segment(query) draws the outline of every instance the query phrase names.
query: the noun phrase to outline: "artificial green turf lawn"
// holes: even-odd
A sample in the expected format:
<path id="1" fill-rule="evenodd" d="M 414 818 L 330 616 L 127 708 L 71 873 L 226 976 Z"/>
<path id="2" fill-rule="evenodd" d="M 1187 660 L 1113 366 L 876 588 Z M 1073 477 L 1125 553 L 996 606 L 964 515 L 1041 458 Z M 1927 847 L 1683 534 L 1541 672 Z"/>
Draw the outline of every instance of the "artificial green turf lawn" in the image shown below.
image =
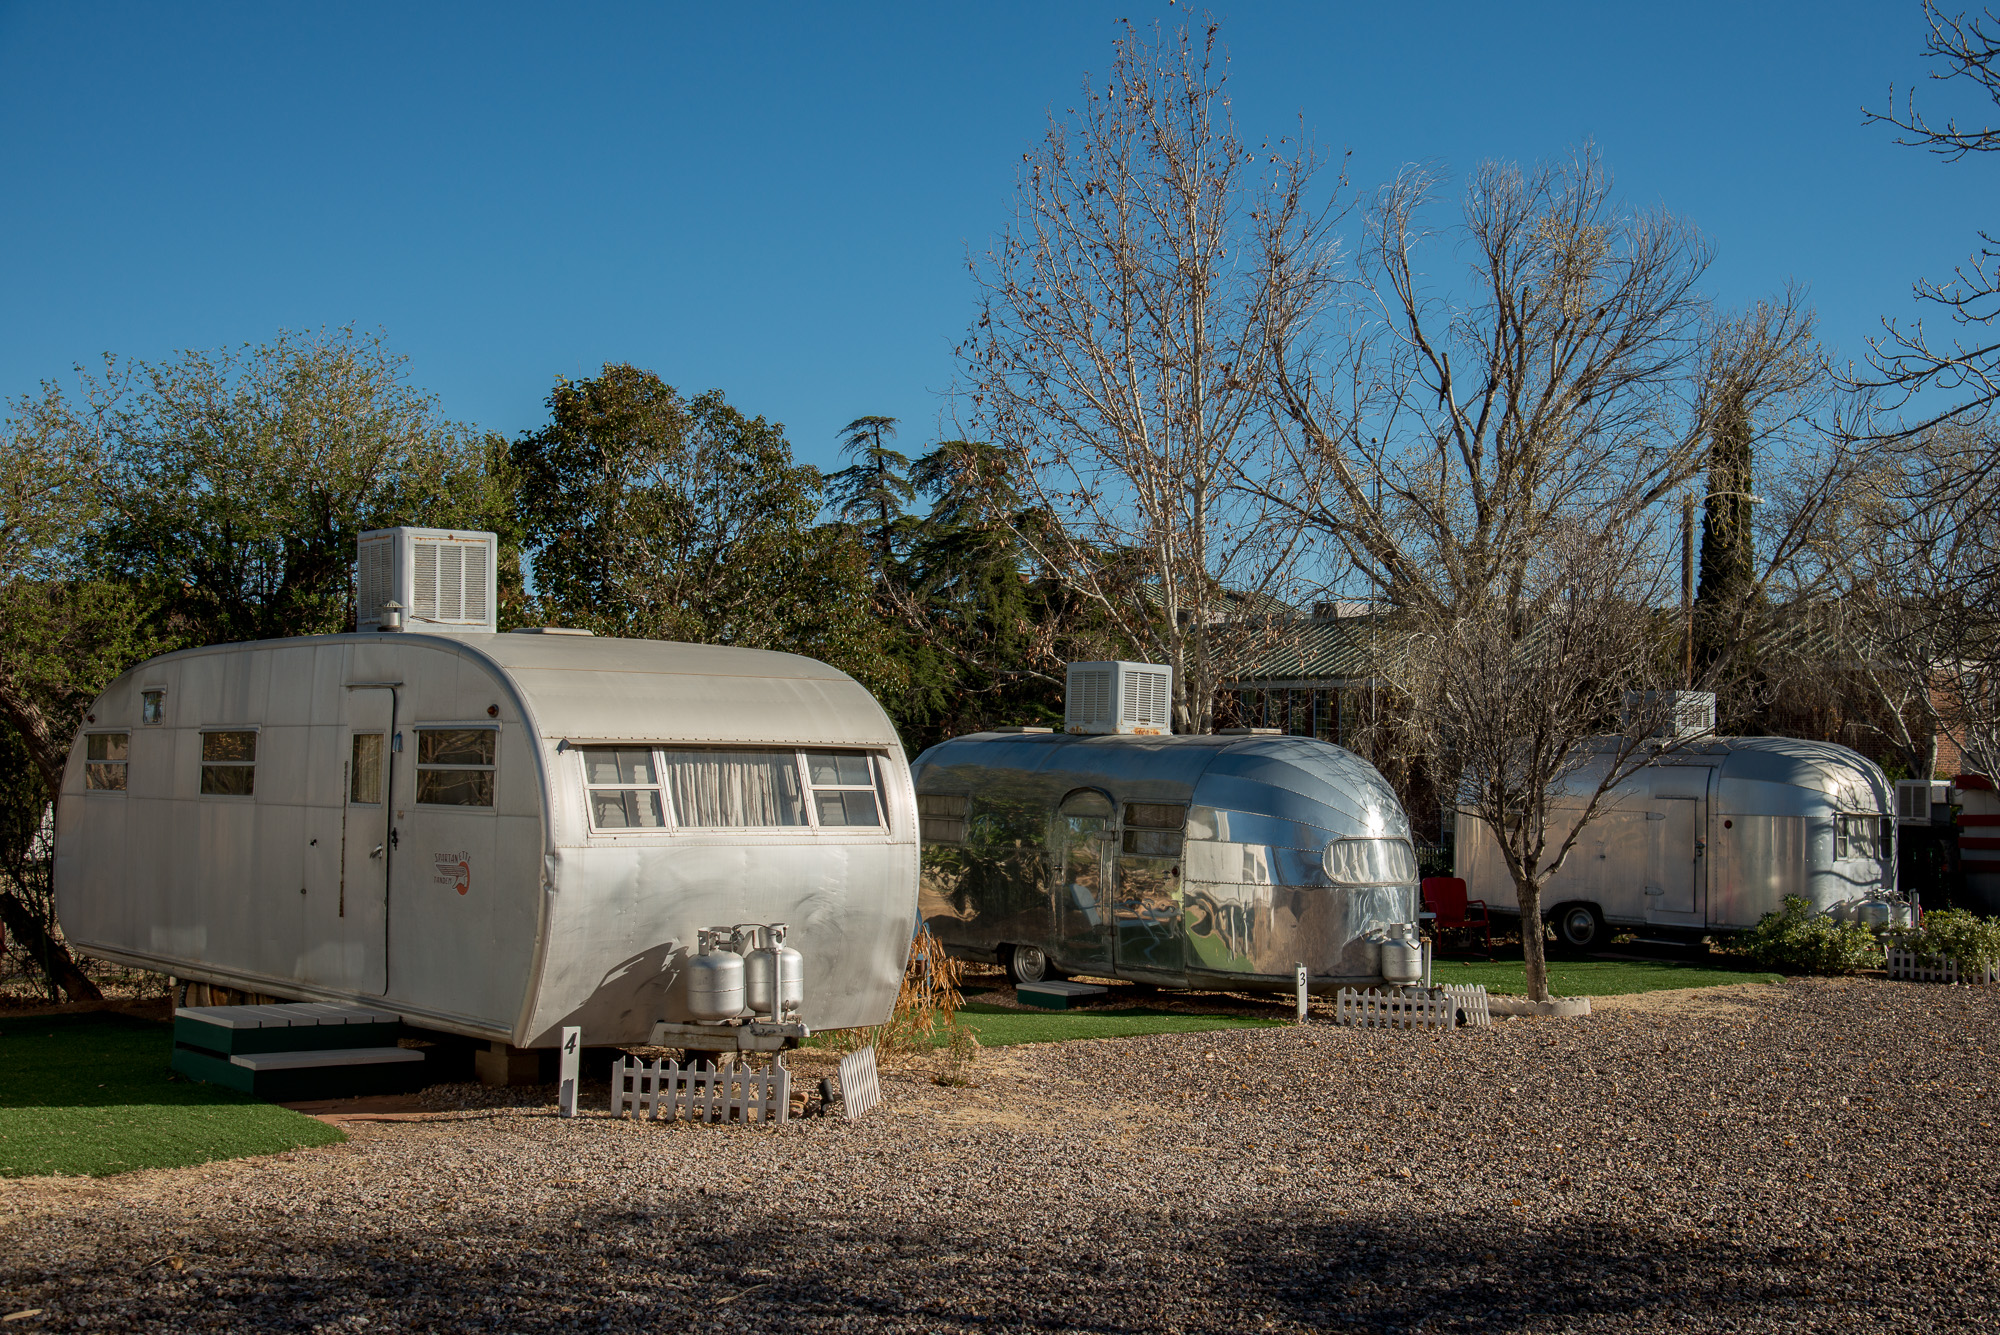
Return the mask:
<path id="1" fill-rule="evenodd" d="M 1549 961 L 1548 969 L 1551 994 L 1561 996 L 1606 996 L 1745 983 L 1777 983 L 1779 974 L 1672 961 Z M 1472 961 L 1440 960 L 1433 963 L 1434 984 L 1484 984 L 1491 994 L 1524 994 L 1524 965 L 1519 961 Z"/>
<path id="2" fill-rule="evenodd" d="M 1028 1012 L 974 1002 L 962 1005 L 956 1013 L 984 1047 L 1164 1033 L 1184 1033 L 1279 1025 L 1286 1022 L 1279 1019 L 1239 1015 L 1208 1015 L 1145 1008 L 1060 1012 Z"/>
<path id="3" fill-rule="evenodd" d="M 144 1168 L 174 1167 L 342 1141 L 346 1136 L 324 1123 L 238 1093 L 174 1076 L 169 1069 L 173 1044 L 171 1025 L 106 1014 L 0 1018 L 0 1177 L 57 1174 L 101 1176 Z"/>

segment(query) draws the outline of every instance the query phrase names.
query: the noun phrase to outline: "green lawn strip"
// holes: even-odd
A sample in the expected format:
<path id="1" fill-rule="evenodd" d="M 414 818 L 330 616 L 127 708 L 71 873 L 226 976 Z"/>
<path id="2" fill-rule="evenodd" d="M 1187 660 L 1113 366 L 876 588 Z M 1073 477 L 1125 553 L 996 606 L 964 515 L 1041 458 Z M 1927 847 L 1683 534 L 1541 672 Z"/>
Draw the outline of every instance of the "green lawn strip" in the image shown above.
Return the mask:
<path id="1" fill-rule="evenodd" d="M 1615 996 L 1653 991 L 1751 983 L 1777 983 L 1779 974 L 1672 961 L 1587 961 L 1549 961 L 1550 993 L 1560 996 Z M 1438 984 L 1484 984 L 1491 995 L 1517 995 L 1525 993 L 1524 966 L 1520 961 L 1470 961 L 1440 960 L 1433 963 L 1433 981 Z"/>
<path id="2" fill-rule="evenodd" d="M 985 1047 L 1165 1033 L 1186 1033 L 1280 1025 L 1286 1022 L 1271 1018 L 1237 1015 L 1207 1015 L 1147 1008 L 1124 1008 L 1092 1011 L 1030 1012 L 975 1002 L 962 1005 L 957 1013 Z"/>
<path id="3" fill-rule="evenodd" d="M 322 1122 L 248 1096 L 174 1076 L 169 1067 L 173 1043 L 171 1026 L 111 1014 L 0 1018 L 0 1177 L 57 1174 L 101 1176 L 144 1168 L 175 1167 L 343 1141 L 344 1134 Z"/>

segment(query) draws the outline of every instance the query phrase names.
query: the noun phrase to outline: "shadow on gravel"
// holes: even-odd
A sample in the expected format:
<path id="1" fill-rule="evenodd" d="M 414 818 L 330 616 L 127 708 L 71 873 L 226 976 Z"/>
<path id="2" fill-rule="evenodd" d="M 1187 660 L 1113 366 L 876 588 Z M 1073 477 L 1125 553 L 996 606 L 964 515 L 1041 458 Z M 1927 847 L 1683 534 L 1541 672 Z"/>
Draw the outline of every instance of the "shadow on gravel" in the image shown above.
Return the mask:
<path id="1" fill-rule="evenodd" d="M 287 1227 L 188 1240 L 181 1271 L 106 1262 L 99 1274 L 7 1275 L 17 1292 L 48 1280 L 46 1328 L 196 1323 L 275 1330 L 393 1326 L 431 1330 L 889 1329 L 1132 1332 L 1332 1329 L 1389 1332 L 1592 1328 L 1646 1330 L 1889 1324 L 1909 1317 L 1894 1307 L 1914 1297 L 1911 1285 L 1873 1286 L 1826 1250 L 1694 1241 L 1677 1245 L 1611 1228 L 1530 1230 L 1509 1221 L 1414 1215 L 1393 1220 L 1258 1214 L 1203 1216 L 1169 1210 L 1095 1221 L 1064 1220 L 1058 1191 L 1045 1230 L 985 1228 L 976 1215 L 942 1211 L 921 1223 L 774 1221 L 762 1196 L 733 1192 L 686 1196 L 648 1208 L 583 1208 L 561 1218 L 428 1220 L 414 1229 L 392 1224 L 328 1247 Z M 1989 1315 L 1992 1301 L 1970 1272 L 1922 1293 L 1923 1318 L 1951 1325 Z"/>

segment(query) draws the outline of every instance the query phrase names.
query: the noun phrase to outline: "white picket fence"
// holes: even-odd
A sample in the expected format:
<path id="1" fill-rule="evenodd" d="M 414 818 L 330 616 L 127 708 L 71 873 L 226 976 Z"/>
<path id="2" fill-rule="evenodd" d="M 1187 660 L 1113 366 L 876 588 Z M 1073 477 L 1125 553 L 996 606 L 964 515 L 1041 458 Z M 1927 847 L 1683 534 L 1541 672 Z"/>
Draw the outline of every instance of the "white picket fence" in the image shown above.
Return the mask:
<path id="1" fill-rule="evenodd" d="M 1492 1021 L 1487 990 L 1484 985 L 1445 985 L 1442 990 L 1455 1001 L 1467 1027 L 1491 1027 Z"/>
<path id="2" fill-rule="evenodd" d="M 1486 989 L 1483 985 L 1447 985 L 1441 987 L 1390 992 L 1373 989 L 1341 988 L 1336 997 L 1336 1024 L 1362 1028 L 1450 1030 L 1458 1026 L 1460 1015 L 1467 1026 L 1490 1027 L 1492 1022 Z"/>
<path id="3" fill-rule="evenodd" d="M 1892 946 L 1887 949 L 1887 970 L 1889 979 L 1920 982 L 1986 984 L 2000 982 L 2000 966 L 1988 965 L 1982 968 L 1962 967 L 1956 959 L 1941 955 L 1921 955 L 1913 951 Z"/>
<path id="4" fill-rule="evenodd" d="M 856 1120 L 881 1101 L 876 1051 L 872 1044 L 842 1058 L 839 1065 L 839 1081 L 844 1115 L 847 1120 Z"/>
<path id="5" fill-rule="evenodd" d="M 1341 988 L 1336 996 L 1336 1023 L 1361 1028 L 1416 1029 L 1450 1029 L 1455 1028 L 1457 1005 L 1451 997 L 1418 992 L 1404 993 L 1386 993 L 1373 988 L 1365 989 Z"/>
<path id="6" fill-rule="evenodd" d="M 718 1068 L 684 1067 L 673 1061 L 640 1062 L 628 1057 L 613 1067 L 611 1112 L 621 1118 L 629 1112 L 638 1120 L 670 1120 L 786 1122 L 790 1119 L 791 1073 L 776 1061 L 769 1070 L 759 1071 L 732 1061 Z"/>

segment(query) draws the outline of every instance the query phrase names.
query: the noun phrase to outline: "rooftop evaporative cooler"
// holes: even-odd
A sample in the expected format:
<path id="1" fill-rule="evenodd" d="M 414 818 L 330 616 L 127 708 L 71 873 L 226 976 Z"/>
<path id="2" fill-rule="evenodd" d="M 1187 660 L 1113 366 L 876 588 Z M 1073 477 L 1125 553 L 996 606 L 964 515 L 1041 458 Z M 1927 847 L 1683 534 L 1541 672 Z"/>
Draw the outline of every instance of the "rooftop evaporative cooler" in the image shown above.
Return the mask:
<path id="1" fill-rule="evenodd" d="M 438 633 L 495 633 L 497 535 L 488 532 L 401 527 L 363 532 L 359 538 L 356 603 L 359 632 L 393 629 Z M 400 626 L 393 624 L 386 610 L 391 601 L 401 606 Z"/>
<path id="2" fill-rule="evenodd" d="M 1171 732 L 1172 670 L 1163 666 L 1131 662 L 1115 661 L 1068 664 L 1065 697 L 1065 730 L 1070 733 L 1097 734 L 1167 734 Z"/>

